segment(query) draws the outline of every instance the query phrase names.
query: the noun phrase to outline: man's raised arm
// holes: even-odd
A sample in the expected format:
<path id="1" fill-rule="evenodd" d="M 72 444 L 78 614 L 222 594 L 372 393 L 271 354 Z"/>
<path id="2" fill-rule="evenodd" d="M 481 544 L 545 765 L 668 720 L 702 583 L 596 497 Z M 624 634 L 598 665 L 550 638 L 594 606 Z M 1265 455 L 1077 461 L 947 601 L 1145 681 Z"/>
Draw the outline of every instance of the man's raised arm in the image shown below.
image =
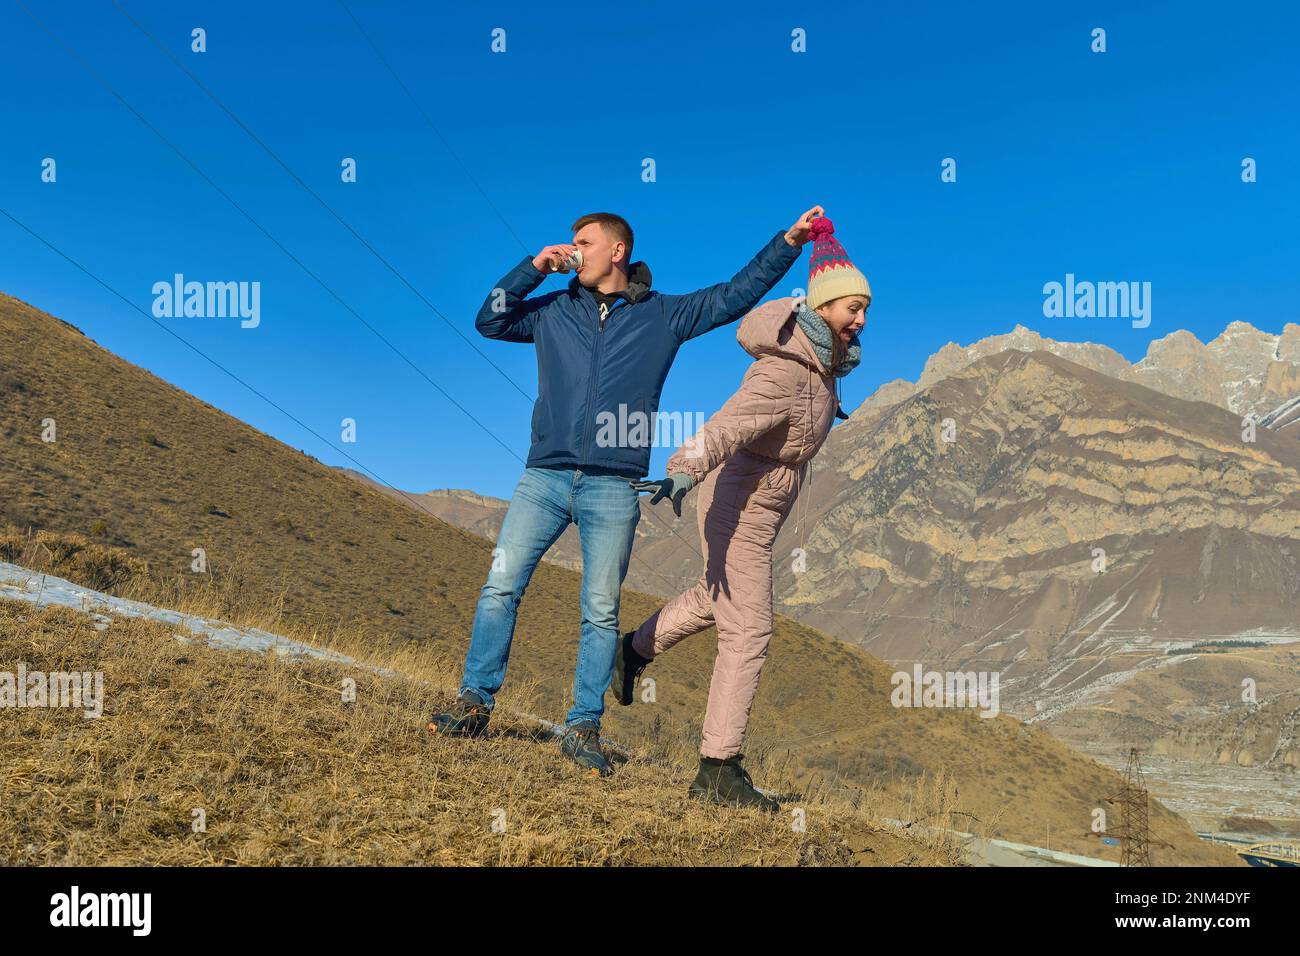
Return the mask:
<path id="1" fill-rule="evenodd" d="M 728 282 L 718 284 L 687 295 L 673 296 L 668 319 L 681 342 L 737 320 L 753 309 L 784 275 L 799 257 L 804 243 L 810 238 L 810 227 L 812 219 L 825 214 L 821 206 L 815 206 L 803 214 L 790 229 L 773 237 L 754 258 Z"/>

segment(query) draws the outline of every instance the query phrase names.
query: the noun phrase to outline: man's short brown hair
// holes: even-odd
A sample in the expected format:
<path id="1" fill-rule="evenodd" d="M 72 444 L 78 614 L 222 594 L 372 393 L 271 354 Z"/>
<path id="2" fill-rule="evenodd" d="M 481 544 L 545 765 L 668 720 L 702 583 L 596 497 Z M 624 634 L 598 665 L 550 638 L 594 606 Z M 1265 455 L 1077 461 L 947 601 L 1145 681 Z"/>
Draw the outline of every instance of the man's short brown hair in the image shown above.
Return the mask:
<path id="1" fill-rule="evenodd" d="M 624 218 L 616 214 L 603 212 L 582 215 L 571 227 L 571 232 L 575 233 L 591 223 L 597 223 L 617 240 L 625 243 L 625 262 L 630 262 L 632 253 L 634 238 L 632 228 Z"/>

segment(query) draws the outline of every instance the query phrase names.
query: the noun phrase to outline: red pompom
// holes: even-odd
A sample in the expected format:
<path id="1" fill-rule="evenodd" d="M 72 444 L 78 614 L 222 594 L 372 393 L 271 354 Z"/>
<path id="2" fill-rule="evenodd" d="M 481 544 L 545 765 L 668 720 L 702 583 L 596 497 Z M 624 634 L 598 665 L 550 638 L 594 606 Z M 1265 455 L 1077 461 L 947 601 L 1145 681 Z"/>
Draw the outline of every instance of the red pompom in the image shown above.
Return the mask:
<path id="1" fill-rule="evenodd" d="M 823 236 L 831 236 L 834 231 L 833 223 L 827 218 L 823 216 L 812 220 L 810 226 L 810 232 L 811 236 L 814 240 Z"/>

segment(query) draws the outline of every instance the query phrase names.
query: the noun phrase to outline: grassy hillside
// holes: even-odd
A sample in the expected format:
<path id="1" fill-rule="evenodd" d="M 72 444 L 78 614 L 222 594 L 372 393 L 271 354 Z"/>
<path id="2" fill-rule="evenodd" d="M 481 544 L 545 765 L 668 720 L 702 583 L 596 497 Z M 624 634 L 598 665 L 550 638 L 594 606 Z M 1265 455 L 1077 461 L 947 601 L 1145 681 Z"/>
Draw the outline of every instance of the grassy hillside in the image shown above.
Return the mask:
<path id="1" fill-rule="evenodd" d="M 804 830 L 792 827 L 792 816 L 730 811 L 685 800 L 667 781 L 687 769 L 653 754 L 640 754 L 608 782 L 576 774 L 537 724 L 500 712 L 490 738 L 471 742 L 433 738 L 410 721 L 448 691 L 452 675 L 431 672 L 429 661 L 405 654 L 399 676 L 380 676 L 367 669 L 178 642 L 171 628 L 144 621 L 116 621 L 100 632 L 90 616 L 61 607 L 37 611 L 24 603 L 0 600 L 0 660 L 24 660 L 30 670 L 102 670 L 106 703 L 97 720 L 70 709 L 19 709 L 5 715 L 0 773 L 0 865 L 521 865 L 947 865 L 954 847 L 928 844 L 872 824 L 864 811 L 833 800 L 802 801 Z M 340 690 L 344 676 L 356 680 L 356 702 L 344 702 Z"/>
<path id="2" fill-rule="evenodd" d="M 180 596 L 198 591 L 240 613 L 256 608 L 280 621 L 279 631 L 310 638 L 325 633 L 388 651 L 416 648 L 445 672 L 458 668 L 467 645 L 473 609 L 491 560 L 489 543 L 401 504 L 307 457 L 104 351 L 73 328 L 14 299 L 0 295 L 0 520 L 20 528 L 78 533 L 147 563 L 150 580 Z M 892 708 L 889 668 L 867 654 L 795 622 L 780 618 L 755 707 L 749 753 L 756 758 L 782 759 L 824 789 L 848 794 L 880 783 L 902 797 L 926 775 L 952 774 L 973 832 L 1035 844 L 1050 836 L 1054 848 L 1118 858 L 1088 835 L 1093 810 L 1120 786 L 1115 773 L 1007 717 L 985 720 L 950 710 Z M 567 706 L 577 642 L 579 577 L 568 570 L 542 564 L 523 603 L 504 707 L 559 720 Z M 657 702 L 611 711 L 605 730 L 622 741 L 691 740 L 698 734 L 717 636 L 710 630 L 679 646 L 647 673 L 657 681 Z M 1232 862 L 1229 855 L 1198 840 L 1182 821 L 1156 806 L 1152 833 L 1173 845 L 1158 861 L 1187 863 Z M 628 590 L 624 596 L 623 625 L 633 627 L 657 606 L 657 600 Z M 193 548 L 206 549 L 209 574 L 190 573 Z M 56 419 L 57 442 L 41 441 L 41 422 Z M 424 713 L 415 707 L 405 717 L 420 724 Z M 684 789 L 689 774 L 670 782 Z"/>

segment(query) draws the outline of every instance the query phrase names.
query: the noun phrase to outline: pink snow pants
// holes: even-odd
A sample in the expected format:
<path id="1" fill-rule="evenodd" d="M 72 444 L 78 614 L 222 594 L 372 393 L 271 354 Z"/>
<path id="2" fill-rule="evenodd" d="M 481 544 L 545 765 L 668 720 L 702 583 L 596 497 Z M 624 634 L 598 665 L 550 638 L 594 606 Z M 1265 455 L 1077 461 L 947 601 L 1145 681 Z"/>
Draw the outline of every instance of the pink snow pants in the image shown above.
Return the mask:
<path id="1" fill-rule="evenodd" d="M 701 756 L 724 759 L 742 752 L 749 716 L 773 631 L 773 545 L 797 495 L 804 468 L 766 459 L 743 449 L 708 475 L 698 490 L 697 510 L 706 568 L 700 581 L 650 616 L 636 631 L 632 647 L 645 658 L 659 655 L 687 637 L 717 624 L 718 644 L 702 735 Z"/>

